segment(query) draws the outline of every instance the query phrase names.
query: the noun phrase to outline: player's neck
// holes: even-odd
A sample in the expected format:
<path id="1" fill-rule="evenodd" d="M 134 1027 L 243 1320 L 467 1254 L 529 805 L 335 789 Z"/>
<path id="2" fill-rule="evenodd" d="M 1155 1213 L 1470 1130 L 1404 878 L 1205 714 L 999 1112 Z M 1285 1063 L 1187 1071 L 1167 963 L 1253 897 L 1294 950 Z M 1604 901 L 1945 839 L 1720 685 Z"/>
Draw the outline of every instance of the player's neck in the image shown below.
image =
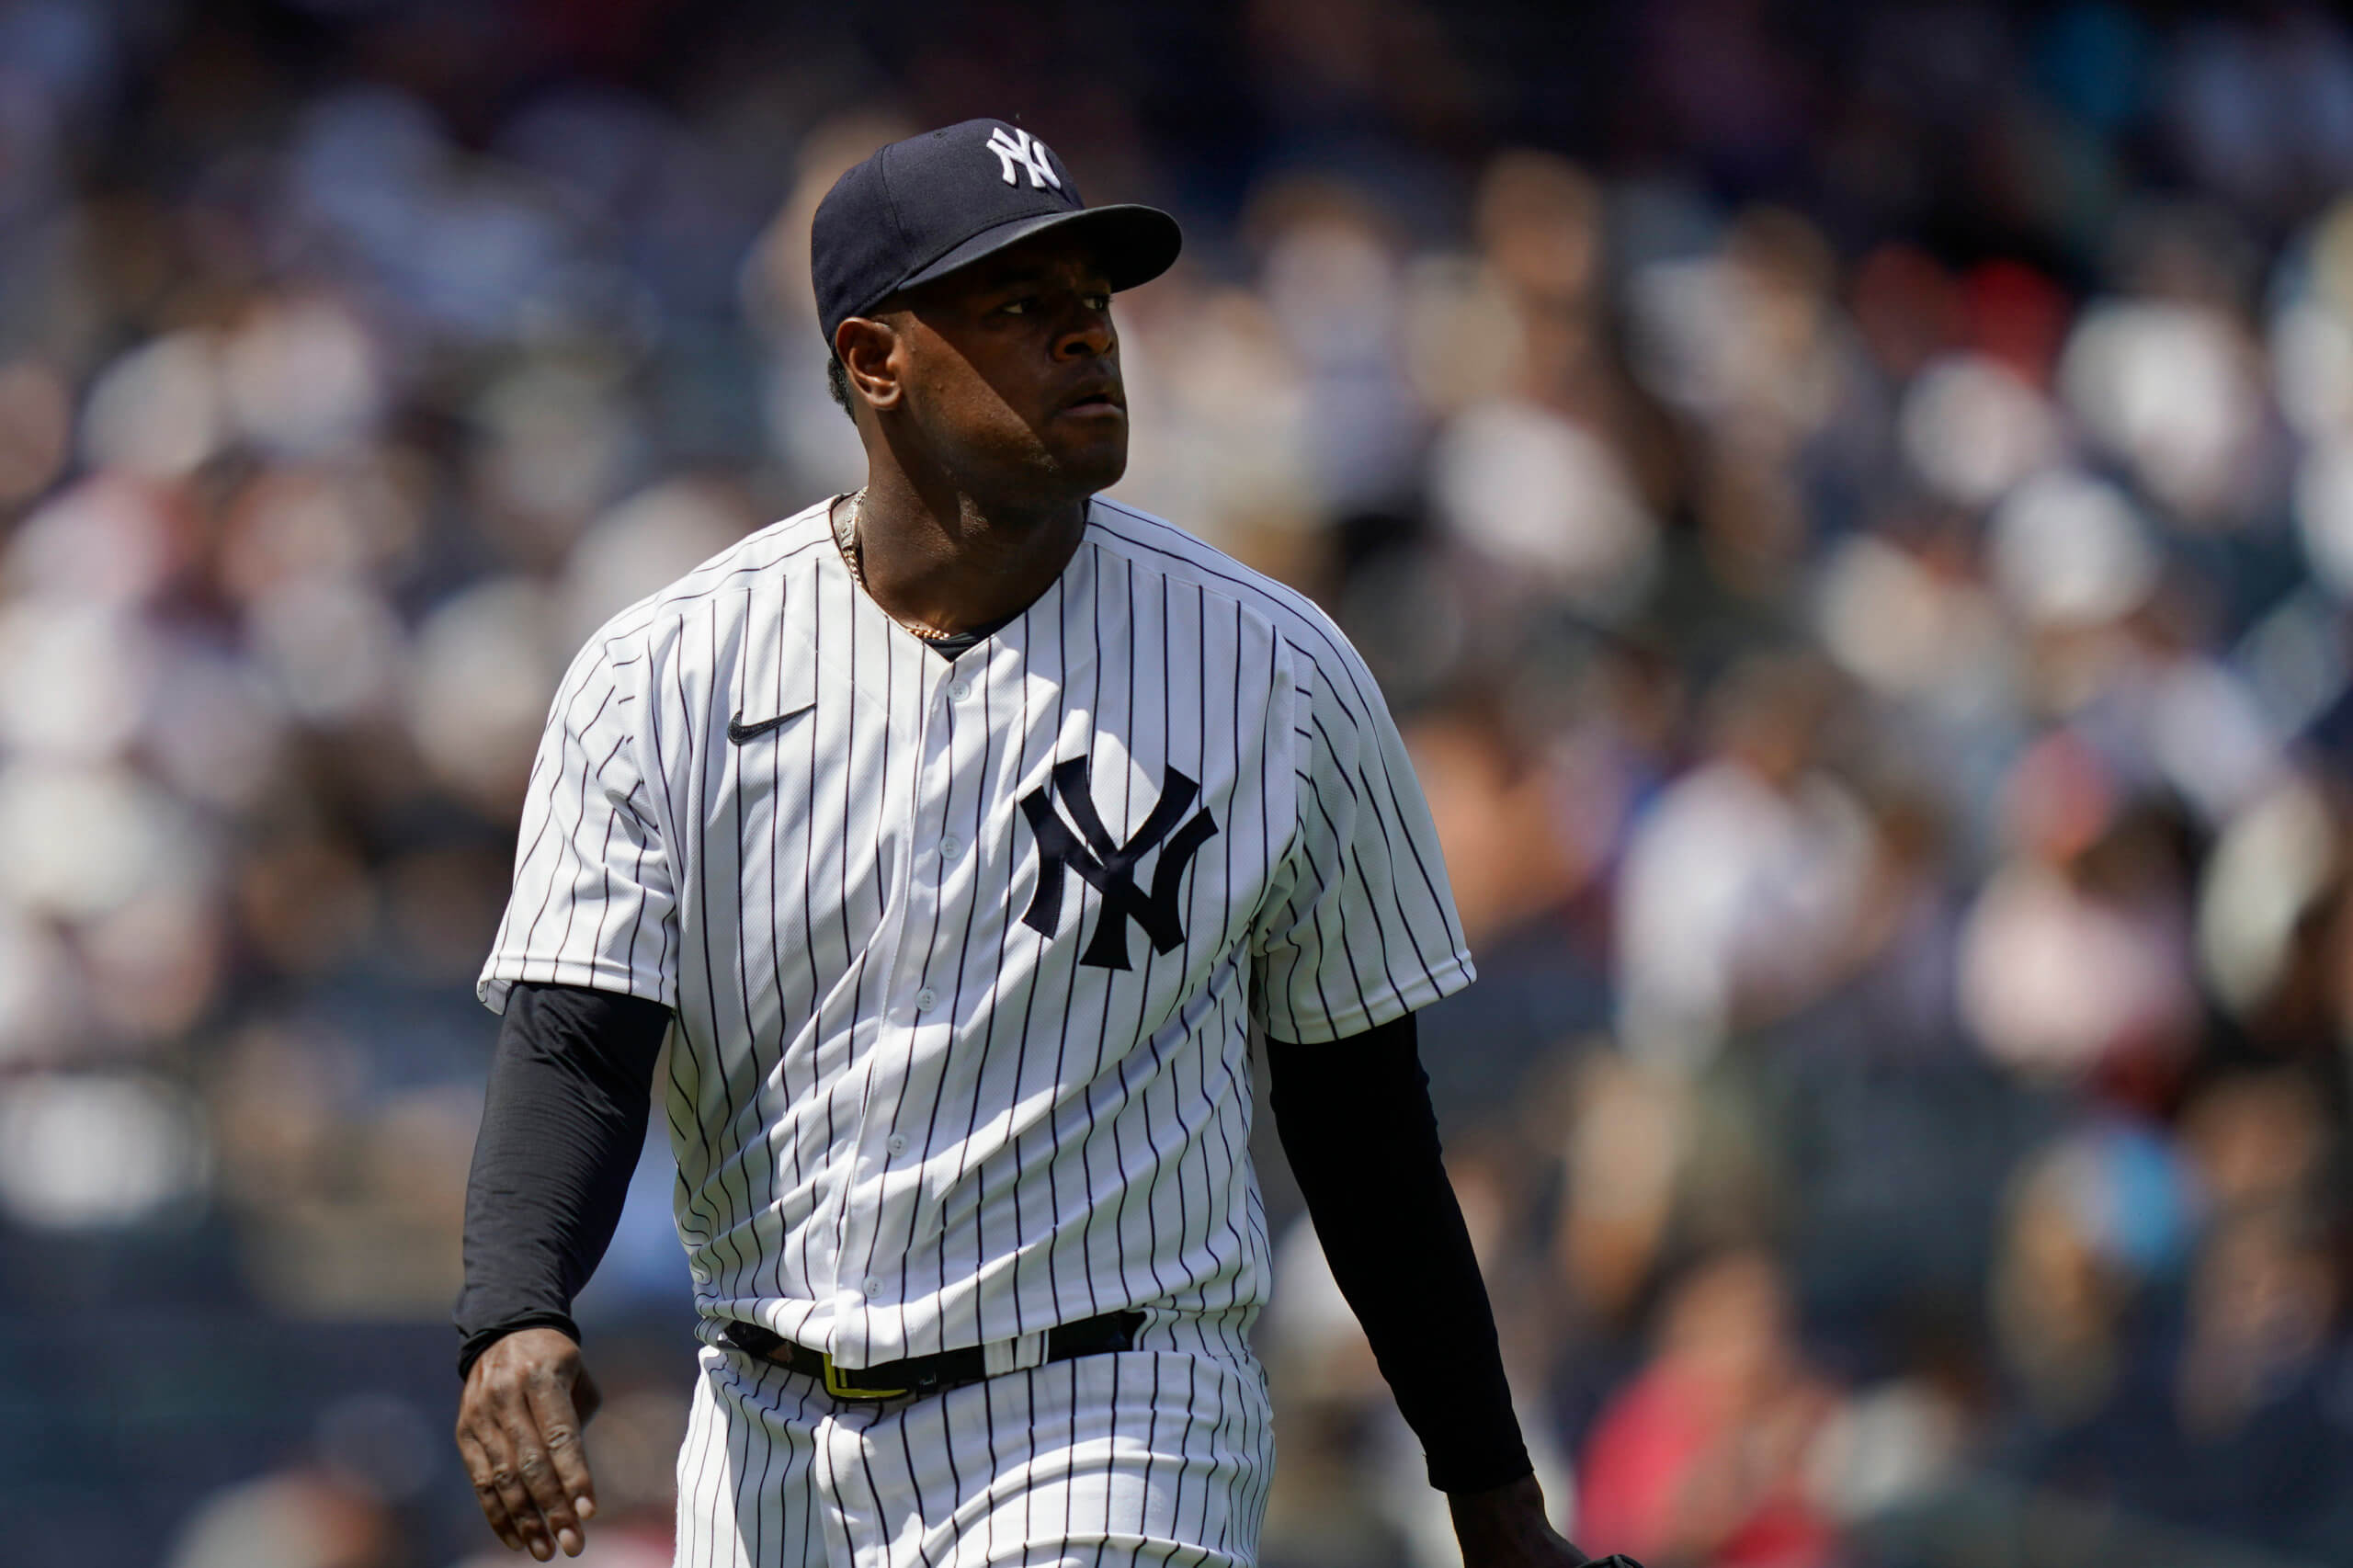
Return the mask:
<path id="1" fill-rule="evenodd" d="M 868 594 L 887 612 L 905 623 L 952 632 L 1004 621 L 1029 607 L 1060 576 L 1083 538 L 1087 510 L 1086 498 L 1061 498 L 1032 507 L 984 500 L 948 483 L 919 484 L 904 472 L 876 465 L 858 507 L 858 545 L 860 570 Z M 847 501 L 841 503 L 840 526 L 847 528 Z"/>

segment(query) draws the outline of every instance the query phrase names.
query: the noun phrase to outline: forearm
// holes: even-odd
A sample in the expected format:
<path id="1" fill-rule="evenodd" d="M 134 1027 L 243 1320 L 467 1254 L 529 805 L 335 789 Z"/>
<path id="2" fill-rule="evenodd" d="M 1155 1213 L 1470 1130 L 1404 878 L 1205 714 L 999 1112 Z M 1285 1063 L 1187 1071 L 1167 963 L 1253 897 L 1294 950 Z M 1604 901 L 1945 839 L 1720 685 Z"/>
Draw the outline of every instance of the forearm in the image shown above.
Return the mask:
<path id="1" fill-rule="evenodd" d="M 1445 1166 L 1410 1016 L 1351 1040 L 1314 1047 L 1269 1040 L 1270 1097 L 1278 1131 L 1336 1281 L 1359 1321 L 1403 1415 L 1423 1442 L 1432 1485 L 1451 1494 L 1489 1491 L 1528 1476 L 1532 1471 L 1506 1383 L 1493 1312 Z"/>
<path id="2" fill-rule="evenodd" d="M 569 1315 L 572 1299 L 599 1262 L 615 1231 L 643 1139 L 654 1065 L 669 1017 L 656 1002 L 574 987 L 519 984 L 507 1000 L 469 1181 L 463 1247 L 465 1278 L 453 1317 L 462 1338 L 460 1372 L 502 1335 L 532 1324 L 547 1324 L 579 1337 Z"/>

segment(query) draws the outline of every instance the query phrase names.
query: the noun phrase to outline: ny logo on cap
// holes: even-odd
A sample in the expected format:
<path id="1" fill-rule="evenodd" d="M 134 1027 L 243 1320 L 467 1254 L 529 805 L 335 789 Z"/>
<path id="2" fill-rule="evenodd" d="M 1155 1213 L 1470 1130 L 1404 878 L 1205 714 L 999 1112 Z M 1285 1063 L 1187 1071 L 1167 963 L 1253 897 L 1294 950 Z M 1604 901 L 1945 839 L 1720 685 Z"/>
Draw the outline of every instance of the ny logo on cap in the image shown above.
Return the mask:
<path id="1" fill-rule="evenodd" d="M 1080 964 L 1113 970 L 1130 970 L 1126 928 L 1131 918 L 1142 928 L 1156 952 L 1165 954 L 1185 941 L 1179 908 L 1179 887 L 1189 863 L 1218 829 L 1206 808 L 1177 825 L 1199 794 L 1197 782 L 1172 767 L 1165 767 L 1162 792 L 1144 823 L 1125 845 L 1115 845 L 1097 811 L 1092 794 L 1090 760 L 1083 756 L 1056 764 L 1049 782 L 1019 801 L 1040 851 L 1039 881 L 1023 923 L 1050 937 L 1059 923 L 1065 869 L 1074 871 L 1102 895 L 1103 915 L 1096 935 L 1081 956 Z M 1135 887 L 1134 866 L 1156 844 L 1162 848 L 1148 896 Z M 1054 808 L 1056 793 L 1078 831 L 1074 836 Z"/>
<path id="2" fill-rule="evenodd" d="M 1060 190 L 1062 183 L 1048 162 L 1048 150 L 1043 142 L 1035 139 L 1025 130 L 1007 131 L 1005 126 L 994 127 L 986 146 L 1000 161 L 1004 181 L 1008 185 L 1018 185 L 1017 167 L 1028 169 L 1032 188 L 1043 188 L 1049 186 Z"/>

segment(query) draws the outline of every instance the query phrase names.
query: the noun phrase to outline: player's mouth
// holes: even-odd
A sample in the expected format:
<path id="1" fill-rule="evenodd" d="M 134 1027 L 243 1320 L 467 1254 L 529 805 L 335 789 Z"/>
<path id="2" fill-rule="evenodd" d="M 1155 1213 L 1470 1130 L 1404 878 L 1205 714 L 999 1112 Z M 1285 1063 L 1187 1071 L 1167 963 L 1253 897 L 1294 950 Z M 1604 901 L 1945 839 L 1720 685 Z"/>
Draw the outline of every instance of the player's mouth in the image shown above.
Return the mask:
<path id="1" fill-rule="evenodd" d="M 1086 417 L 1126 416 L 1123 392 L 1116 383 L 1097 382 L 1080 389 L 1062 403 L 1056 413 Z"/>

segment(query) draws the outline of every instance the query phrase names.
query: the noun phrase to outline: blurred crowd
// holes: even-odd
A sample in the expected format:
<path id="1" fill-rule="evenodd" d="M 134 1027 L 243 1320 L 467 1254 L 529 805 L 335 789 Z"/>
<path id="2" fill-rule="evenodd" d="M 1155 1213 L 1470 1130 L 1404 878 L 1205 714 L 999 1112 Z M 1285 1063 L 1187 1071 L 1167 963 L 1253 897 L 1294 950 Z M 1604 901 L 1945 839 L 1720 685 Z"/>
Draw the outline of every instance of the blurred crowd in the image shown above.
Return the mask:
<path id="1" fill-rule="evenodd" d="M 2322 6 L 1608 5 L 1268 0 L 1183 9 L 892 3 L 821 17 L 697 3 L 0 0 L 0 1560 L 199 1568 L 437 1568 L 496 1560 L 445 1444 L 462 1189 L 494 1026 L 470 990 L 504 898 L 524 774 L 561 667 L 599 620 L 752 529 L 859 479 L 855 436 L 828 398 L 806 270 L 809 214 L 836 173 L 888 138 L 975 113 L 1022 113 L 1095 198 L 1158 200 L 1188 223 L 1187 259 L 1118 307 L 1136 432 L 1120 495 L 1310 592 L 1339 618 L 1385 685 L 1431 799 L 1483 981 L 1425 1017 L 1424 1051 L 1540 1471 L 1574 1535 L 1654 1566 L 2353 1562 L 2353 32 Z M 1450 1562 L 1446 1522 L 1268 1143 L 1259 1159 L 1283 1242 L 1264 1334 L 1284 1451 L 1266 1545 L 1277 1568 L 1411 1568 Z M 688 1300 L 657 1146 L 585 1315 L 612 1401 L 591 1437 L 608 1487 L 596 1565 L 667 1562 L 668 1462 L 683 1421 Z M 92 1471 L 148 1472 L 128 1503 Z"/>

